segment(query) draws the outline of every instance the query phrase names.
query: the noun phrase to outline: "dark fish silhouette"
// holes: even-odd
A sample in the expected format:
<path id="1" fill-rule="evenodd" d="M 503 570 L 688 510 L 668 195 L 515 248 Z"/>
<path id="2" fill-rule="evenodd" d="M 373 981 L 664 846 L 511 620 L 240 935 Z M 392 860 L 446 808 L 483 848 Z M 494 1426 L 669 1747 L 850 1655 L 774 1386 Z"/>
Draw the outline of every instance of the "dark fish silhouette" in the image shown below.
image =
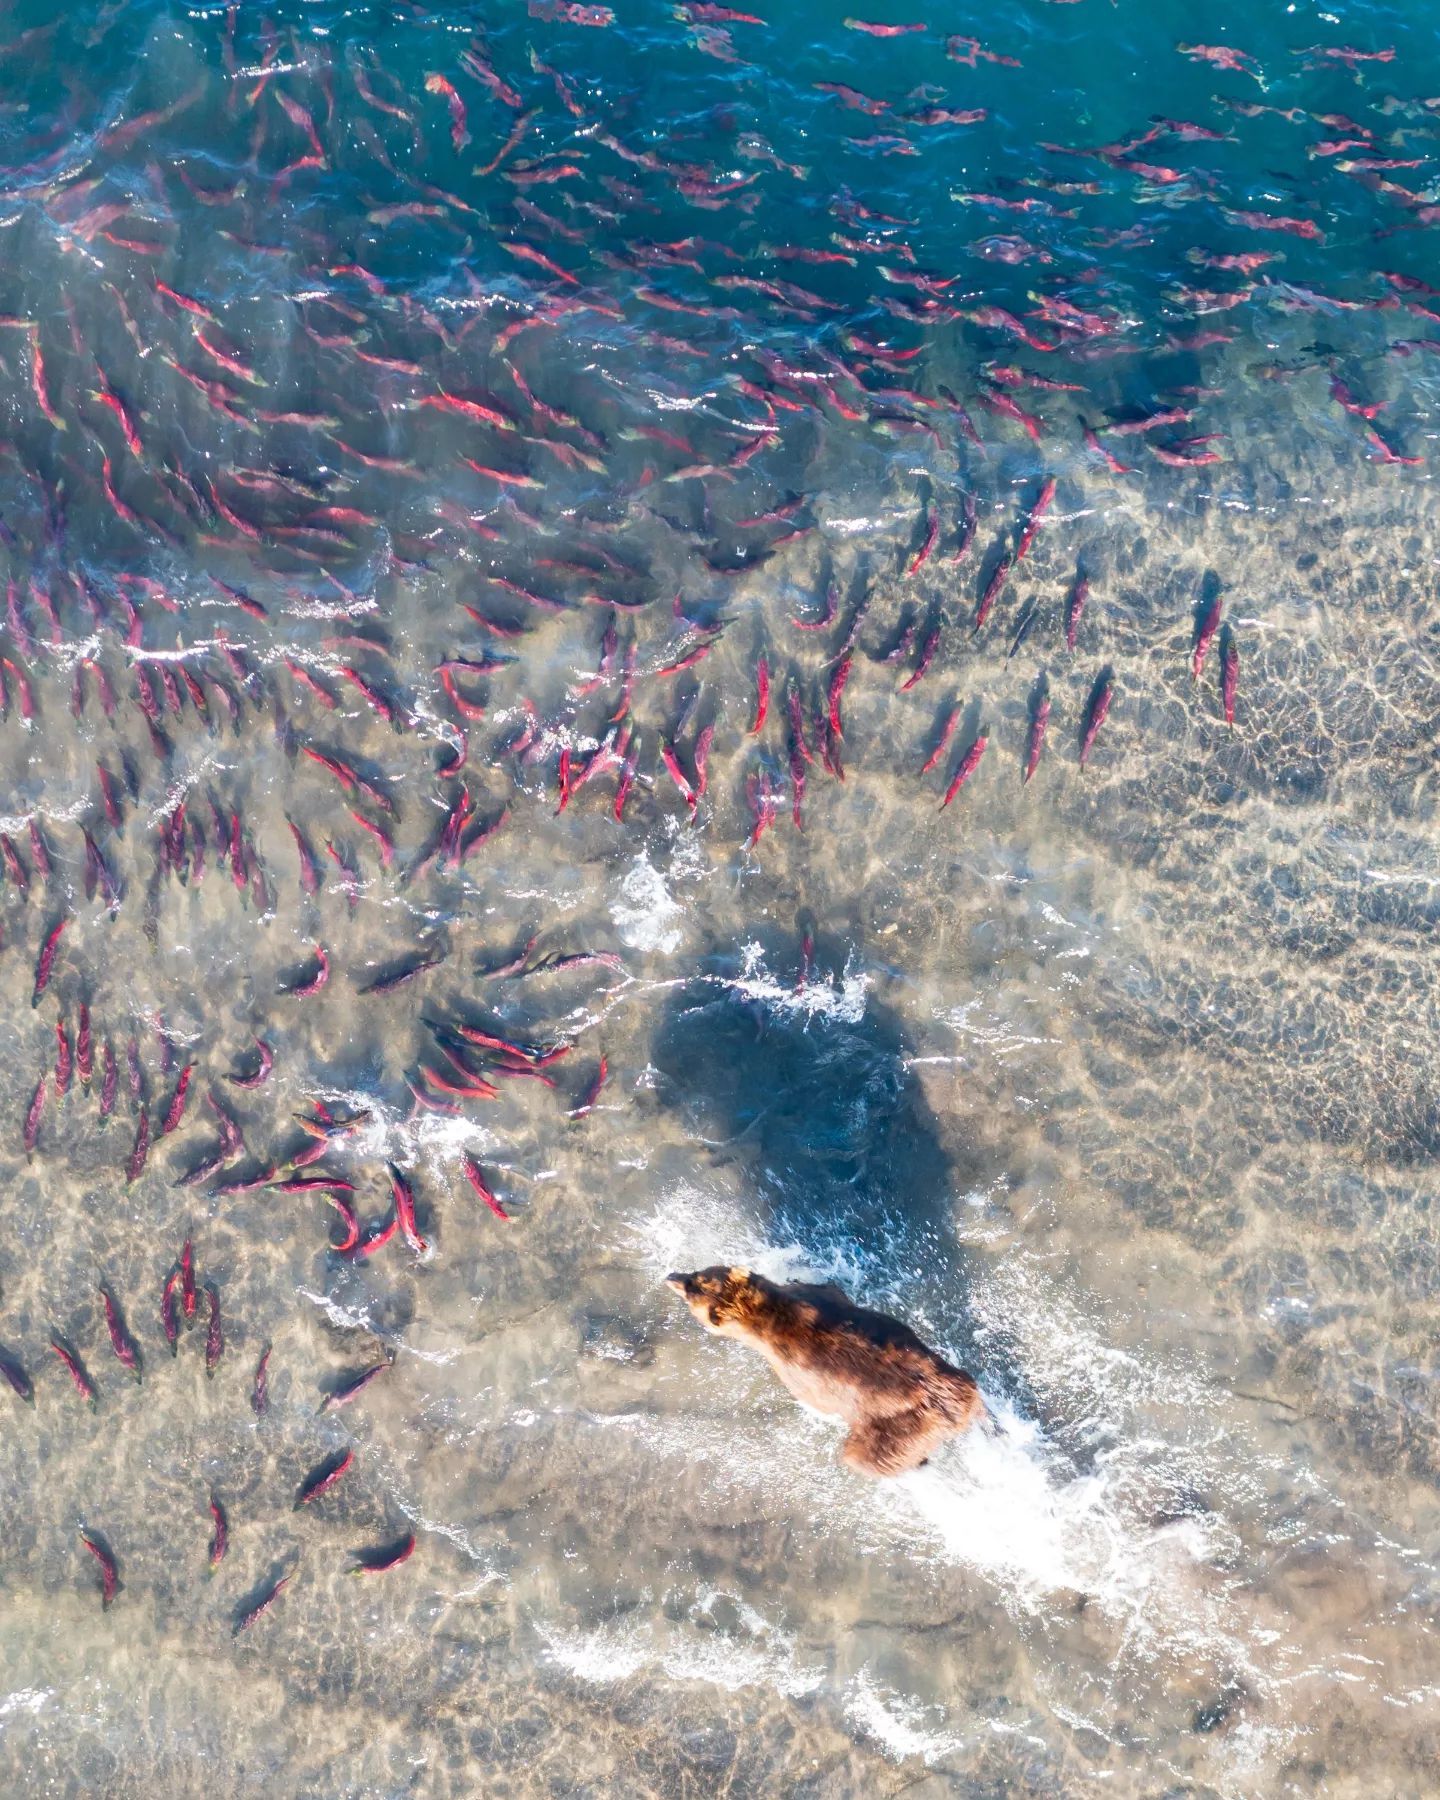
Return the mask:
<path id="1" fill-rule="evenodd" d="M 98 1404 L 97 1392 L 92 1380 L 75 1350 L 63 1339 L 52 1332 L 50 1339 L 51 1348 L 67 1371 L 76 1390 L 94 1410 Z"/>
<path id="2" fill-rule="evenodd" d="M 237 1610 L 232 1627 L 232 1636 L 237 1637 L 247 1630 L 271 1607 L 291 1581 L 293 1575 L 287 1574 L 273 1580 L 252 1600 L 244 1604 Z"/>
<path id="3" fill-rule="evenodd" d="M 335 1453 L 316 1466 L 306 1477 L 298 1489 L 294 1503 L 294 1510 L 299 1510 L 312 1502 L 338 1482 L 352 1466 L 355 1454 L 349 1450 Z"/>
<path id="4" fill-rule="evenodd" d="M 1111 670 L 1105 669 L 1097 678 L 1089 696 L 1082 726 L 1079 760 L 1081 768 L 1085 766 L 1097 735 L 1109 712 L 1113 696 L 1113 684 Z"/>
<path id="5" fill-rule="evenodd" d="M 107 1326 L 113 1350 L 120 1363 L 135 1375 L 137 1381 L 141 1379 L 141 1362 L 139 1350 L 127 1328 L 118 1302 L 108 1284 L 102 1283 L 99 1290 L 105 1313 Z"/>
<path id="6" fill-rule="evenodd" d="M 374 1549 L 365 1549 L 354 1552 L 355 1562 L 347 1573 L 356 1574 L 384 1572 L 406 1561 L 414 1551 L 416 1542 L 414 1534 L 410 1533 L 391 1543 Z"/>
<path id="7" fill-rule="evenodd" d="M 34 1393 L 33 1384 L 29 1375 L 17 1357 L 0 1345 L 0 1373 L 9 1384 L 14 1392 L 28 1405 L 34 1405 Z"/>
<path id="8" fill-rule="evenodd" d="M 95 1558 L 100 1570 L 102 1586 L 102 1610 L 108 1611 L 123 1585 L 119 1578 L 117 1560 L 105 1540 L 82 1526 L 79 1533 L 80 1539 L 86 1550 Z"/>
<path id="9" fill-rule="evenodd" d="M 229 1541 L 229 1531 L 228 1518 L 224 1508 L 213 1492 L 209 1498 L 208 1505 L 213 1524 L 212 1536 L 208 1553 L 209 1569 L 214 1570 L 226 1555 Z"/>

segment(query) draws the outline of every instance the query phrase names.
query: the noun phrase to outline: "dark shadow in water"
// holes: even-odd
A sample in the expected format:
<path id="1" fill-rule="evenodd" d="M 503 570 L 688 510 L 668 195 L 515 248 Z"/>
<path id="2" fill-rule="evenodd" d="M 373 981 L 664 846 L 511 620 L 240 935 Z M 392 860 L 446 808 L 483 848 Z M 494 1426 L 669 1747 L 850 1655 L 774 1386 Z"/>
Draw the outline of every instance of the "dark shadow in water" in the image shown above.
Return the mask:
<path id="1" fill-rule="evenodd" d="M 33 1384 L 28 1372 L 18 1357 L 4 1346 L 0 1344 L 0 1373 L 21 1401 L 30 1406 L 34 1405 Z"/>
<path id="2" fill-rule="evenodd" d="M 906 1062 L 911 1049 L 895 1013 L 870 995 L 858 1020 L 747 997 L 730 985 L 741 971 L 738 954 L 717 952 L 702 961 L 700 975 L 675 992 L 651 1047 L 660 1103 L 681 1112 L 693 1137 L 718 1160 L 739 1162 L 759 1233 L 775 1246 L 798 1246 L 822 1268 L 838 1257 L 864 1269 L 854 1298 L 899 1309 L 919 1297 L 957 1352 L 969 1343 L 965 1259 L 952 1227 L 957 1197 L 983 1178 L 980 1163 L 959 1167 L 942 1150 L 939 1126 Z M 766 968 L 778 982 L 798 983 L 806 963 L 803 925 L 764 944 Z M 815 942 L 807 980 L 818 987 L 843 971 L 846 945 L 821 938 Z"/>
<path id="3" fill-rule="evenodd" d="M 797 1246 L 819 1270 L 853 1266 L 839 1281 L 856 1300 L 905 1319 L 977 1377 L 985 1388 L 1037 1421 L 1081 1470 L 1091 1467 L 1095 1446 L 1078 1439 L 1067 1418 L 1052 1414 L 993 1334 L 977 1331 L 970 1304 L 971 1266 L 985 1254 L 962 1245 L 954 1226 L 967 1193 L 988 1189 L 1007 1171 L 986 1154 L 966 1147 L 964 1128 L 944 1134 L 908 1064 L 914 1051 L 895 1012 L 870 994 L 858 1020 L 747 997 L 733 985 L 742 968 L 738 953 L 716 950 L 702 960 L 696 977 L 673 993 L 650 1050 L 658 1102 L 681 1113 L 696 1148 L 708 1148 L 711 1164 L 734 1163 L 756 1232 L 775 1247 Z M 852 938 L 817 935 L 807 958 L 808 926 L 802 917 L 791 930 L 753 931 L 771 979 L 790 986 L 802 977 L 817 985 L 841 976 Z"/>
<path id="4" fill-rule="evenodd" d="M 294 1555 L 272 1562 L 268 1574 L 241 1599 L 232 1614 L 232 1636 L 238 1637 L 256 1623 L 279 1599 L 292 1579 L 298 1564 L 298 1552 Z"/>
<path id="5" fill-rule="evenodd" d="M 1202 580 L 1200 593 L 1192 612 L 1193 625 L 1191 650 L 1192 656 L 1208 631 L 1213 634 L 1219 618 L 1212 619 L 1211 614 L 1223 591 L 1222 583 L 1218 574 L 1212 569 L 1206 570 Z"/>

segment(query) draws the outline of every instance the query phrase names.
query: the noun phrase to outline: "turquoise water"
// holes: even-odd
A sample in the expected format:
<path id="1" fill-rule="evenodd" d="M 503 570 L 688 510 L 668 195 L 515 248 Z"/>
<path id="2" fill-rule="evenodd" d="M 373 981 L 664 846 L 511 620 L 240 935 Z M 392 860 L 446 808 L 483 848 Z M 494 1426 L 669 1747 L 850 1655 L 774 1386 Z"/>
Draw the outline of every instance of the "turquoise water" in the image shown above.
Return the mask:
<path id="1" fill-rule="evenodd" d="M 0 1786 L 55 1794 L 1417 1794 L 1431 1792 L 1436 1723 L 1434 1277 L 1437 540 L 1428 503 L 1440 313 L 1440 43 L 1423 10 L 1026 5 L 997 16 L 536 2 L 532 7 L 8 8 L 0 35 L 0 675 L 0 1105 L 3 1109 Z M 833 1426 L 799 1410 L 737 1346 L 701 1339 L 662 1277 L 719 1260 L 845 1284 L 974 1370 L 998 1423 L 904 1480 L 873 1486 L 838 1467 Z M 176 1269 L 192 1244 L 194 1318 Z"/>

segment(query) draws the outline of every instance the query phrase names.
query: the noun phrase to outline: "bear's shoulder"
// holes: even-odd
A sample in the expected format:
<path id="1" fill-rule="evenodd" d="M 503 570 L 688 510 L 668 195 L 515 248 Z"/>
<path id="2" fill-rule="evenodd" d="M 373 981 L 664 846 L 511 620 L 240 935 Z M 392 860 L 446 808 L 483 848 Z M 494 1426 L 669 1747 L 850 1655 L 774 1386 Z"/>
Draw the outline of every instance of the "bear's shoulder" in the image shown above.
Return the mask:
<path id="1" fill-rule="evenodd" d="M 852 1304 L 843 1289 L 833 1283 L 814 1284 L 800 1283 L 790 1283 L 782 1291 L 794 1298 L 815 1303 L 826 1302 L 848 1307 Z"/>
<path id="2" fill-rule="evenodd" d="M 811 1326 L 822 1334 L 833 1334 L 864 1343 L 881 1351 L 931 1353 L 913 1330 L 900 1319 L 860 1306 L 834 1284 L 792 1284 L 781 1291 L 807 1308 Z"/>

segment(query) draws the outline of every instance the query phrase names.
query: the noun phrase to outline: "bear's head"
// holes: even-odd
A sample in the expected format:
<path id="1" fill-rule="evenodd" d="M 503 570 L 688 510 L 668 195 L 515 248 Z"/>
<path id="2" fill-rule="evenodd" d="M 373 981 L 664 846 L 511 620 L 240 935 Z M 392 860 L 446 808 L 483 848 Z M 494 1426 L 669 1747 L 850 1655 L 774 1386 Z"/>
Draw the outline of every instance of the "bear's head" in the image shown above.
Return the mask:
<path id="1" fill-rule="evenodd" d="M 683 1297 L 699 1322 L 706 1330 L 719 1334 L 731 1333 L 743 1328 L 753 1316 L 760 1301 L 759 1283 L 748 1269 L 719 1265 L 686 1274 L 670 1274 L 666 1284 Z"/>

